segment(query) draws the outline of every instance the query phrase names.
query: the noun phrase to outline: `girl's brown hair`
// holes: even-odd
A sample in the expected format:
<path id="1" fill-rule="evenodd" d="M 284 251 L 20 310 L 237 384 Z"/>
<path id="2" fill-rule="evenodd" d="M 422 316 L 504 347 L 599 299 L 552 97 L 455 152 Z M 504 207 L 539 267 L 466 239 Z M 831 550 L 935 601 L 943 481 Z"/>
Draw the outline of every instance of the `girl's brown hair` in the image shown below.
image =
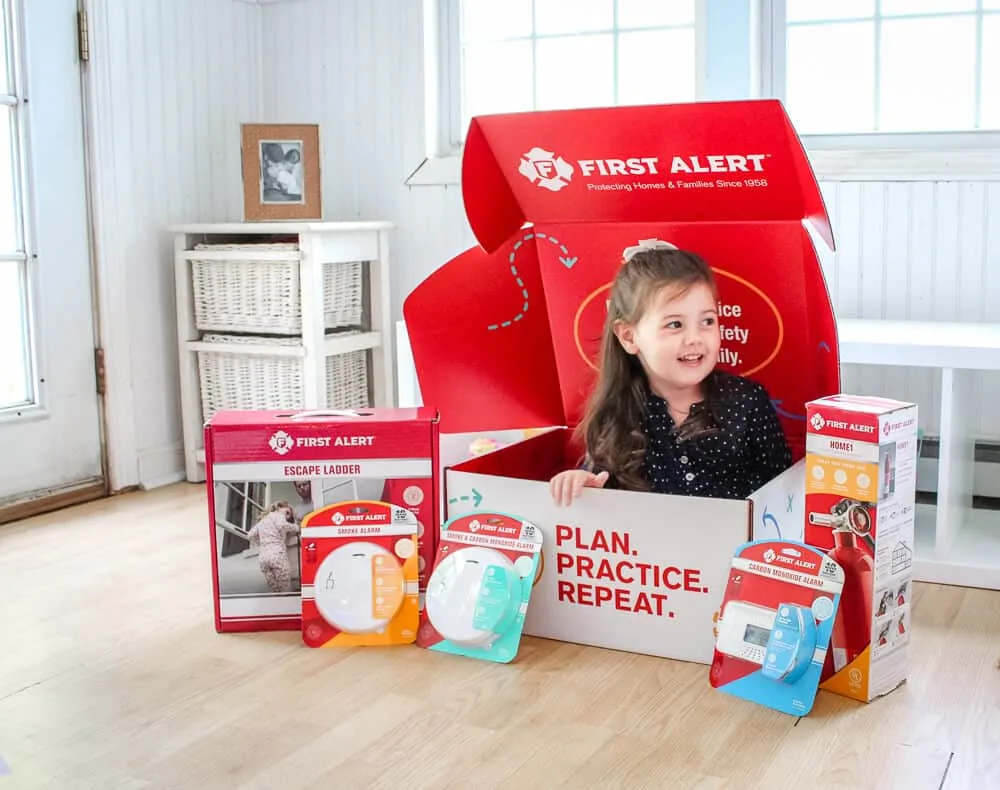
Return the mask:
<path id="1" fill-rule="evenodd" d="M 673 287 L 680 295 L 698 283 L 708 285 L 717 300 L 717 289 L 711 269 L 701 257 L 691 252 L 670 248 L 652 248 L 639 251 L 622 265 L 612 285 L 607 316 L 603 331 L 598 378 L 577 433 L 587 448 L 586 467 L 595 472 L 607 471 L 617 487 L 633 490 L 649 490 L 643 469 L 647 445 L 645 427 L 649 389 L 647 378 L 638 358 L 624 350 L 615 333 L 616 321 L 635 325 L 662 287 Z M 706 408 L 697 410 L 680 429 L 681 439 L 689 439 L 715 429 L 715 395 L 712 376 L 706 382 Z"/>

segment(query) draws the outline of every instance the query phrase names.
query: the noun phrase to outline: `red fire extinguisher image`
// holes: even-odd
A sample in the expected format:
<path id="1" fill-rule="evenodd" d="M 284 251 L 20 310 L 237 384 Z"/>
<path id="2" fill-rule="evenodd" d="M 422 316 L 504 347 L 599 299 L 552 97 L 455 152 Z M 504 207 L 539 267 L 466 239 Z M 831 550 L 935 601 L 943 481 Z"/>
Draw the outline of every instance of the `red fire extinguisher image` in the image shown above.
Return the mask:
<path id="1" fill-rule="evenodd" d="M 871 555 L 863 546 L 875 547 L 871 536 L 872 514 L 865 504 L 854 500 L 846 499 L 838 502 L 831 510 L 831 514 L 809 513 L 809 523 L 832 527 L 833 547 L 827 554 L 843 568 L 845 578 L 840 604 L 834 623 L 830 645 L 822 676 L 825 680 L 855 660 L 870 643 L 873 596 L 873 579 L 874 563 Z"/>
<path id="2" fill-rule="evenodd" d="M 869 506 L 865 503 L 851 498 L 844 498 L 836 502 L 831 508 L 829 514 L 817 513 L 809 513 L 809 523 L 829 527 L 835 530 L 844 529 L 852 532 L 859 541 L 863 542 L 872 555 L 874 552 L 875 544 L 872 532 L 874 524 L 873 516 Z"/>
<path id="3" fill-rule="evenodd" d="M 871 636 L 872 589 L 873 561 L 869 554 L 859 546 L 855 534 L 847 527 L 838 527 L 833 531 L 834 547 L 828 554 L 844 569 L 845 581 L 831 639 L 831 648 L 828 658 L 828 667 L 823 668 L 825 676 L 832 657 L 832 672 L 838 672 L 858 657 L 869 644 Z"/>

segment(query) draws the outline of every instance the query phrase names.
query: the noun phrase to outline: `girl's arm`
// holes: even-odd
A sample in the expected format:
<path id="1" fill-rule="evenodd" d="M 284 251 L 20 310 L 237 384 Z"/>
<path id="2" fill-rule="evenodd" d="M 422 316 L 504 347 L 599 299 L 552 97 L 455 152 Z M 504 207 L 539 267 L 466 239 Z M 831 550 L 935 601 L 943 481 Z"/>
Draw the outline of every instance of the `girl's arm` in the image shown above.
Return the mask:
<path id="1" fill-rule="evenodd" d="M 251 547 L 259 546 L 259 531 L 258 526 L 256 523 L 249 531 L 247 535 L 249 542 Z"/>

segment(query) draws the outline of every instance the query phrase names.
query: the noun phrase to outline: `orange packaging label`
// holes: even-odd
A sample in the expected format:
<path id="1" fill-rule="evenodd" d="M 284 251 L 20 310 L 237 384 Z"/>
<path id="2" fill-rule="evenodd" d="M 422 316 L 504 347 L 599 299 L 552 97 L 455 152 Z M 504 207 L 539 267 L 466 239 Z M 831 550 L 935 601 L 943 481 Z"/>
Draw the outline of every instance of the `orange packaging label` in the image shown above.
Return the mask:
<path id="1" fill-rule="evenodd" d="M 869 699 L 869 682 L 871 653 L 868 647 L 852 662 L 821 684 L 820 688 L 833 693 L 866 703 Z"/>
<path id="2" fill-rule="evenodd" d="M 404 596 L 405 582 L 403 572 L 399 565 L 389 562 L 385 562 L 384 557 L 377 555 L 372 558 L 372 577 L 373 617 L 380 620 L 391 618 L 399 608 Z"/>
<path id="3" fill-rule="evenodd" d="M 863 501 L 871 502 L 878 501 L 879 464 L 855 461 L 819 455 L 809 454 L 807 458 L 806 471 L 807 493 L 818 493 L 835 494 Z"/>

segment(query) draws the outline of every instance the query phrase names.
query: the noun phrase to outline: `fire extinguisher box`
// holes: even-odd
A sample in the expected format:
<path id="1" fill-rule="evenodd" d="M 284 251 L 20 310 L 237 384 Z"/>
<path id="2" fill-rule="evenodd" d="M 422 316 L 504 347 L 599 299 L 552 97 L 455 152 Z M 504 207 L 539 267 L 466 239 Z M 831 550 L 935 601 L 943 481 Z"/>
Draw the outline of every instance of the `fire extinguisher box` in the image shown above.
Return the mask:
<path id="1" fill-rule="evenodd" d="M 302 565 L 317 549 L 303 542 L 302 527 L 311 513 L 345 502 L 381 502 L 409 510 L 418 524 L 419 585 L 422 592 L 435 555 L 438 526 L 438 414 L 431 408 L 314 411 L 218 411 L 205 426 L 206 468 L 216 630 L 220 632 L 277 630 L 299 630 L 302 626 Z"/>
<path id="2" fill-rule="evenodd" d="M 832 247 L 829 220 L 809 161 L 779 101 L 753 101 L 552 111 L 477 117 L 470 124 L 463 153 L 462 190 L 468 222 L 479 243 L 438 268 L 405 299 L 404 314 L 422 397 L 440 410 L 442 436 L 550 427 L 548 431 L 447 467 L 444 482 L 447 518 L 480 508 L 520 514 L 544 531 L 543 554 L 524 630 L 526 634 L 709 664 L 714 651 L 714 625 L 734 550 L 751 537 L 779 537 L 776 527 L 793 512 L 801 525 L 806 402 L 839 390 L 838 349 L 833 312 L 821 267 L 804 220 Z M 749 377 L 767 388 L 792 447 L 795 466 L 742 499 L 716 499 L 590 488 L 568 508 L 555 506 L 547 484 L 553 474 L 578 464 L 583 449 L 571 438 L 594 382 L 610 285 L 628 247 L 653 237 L 701 254 L 714 269 L 718 283 L 722 345 L 720 369 Z"/>
<path id="3" fill-rule="evenodd" d="M 886 399 L 842 394 L 819 399 L 807 404 L 806 506 L 805 543 L 826 551 L 845 571 L 844 585 L 821 683 L 822 688 L 866 703 L 893 690 L 906 680 L 911 608 L 916 485 L 918 408 L 915 404 Z"/>

